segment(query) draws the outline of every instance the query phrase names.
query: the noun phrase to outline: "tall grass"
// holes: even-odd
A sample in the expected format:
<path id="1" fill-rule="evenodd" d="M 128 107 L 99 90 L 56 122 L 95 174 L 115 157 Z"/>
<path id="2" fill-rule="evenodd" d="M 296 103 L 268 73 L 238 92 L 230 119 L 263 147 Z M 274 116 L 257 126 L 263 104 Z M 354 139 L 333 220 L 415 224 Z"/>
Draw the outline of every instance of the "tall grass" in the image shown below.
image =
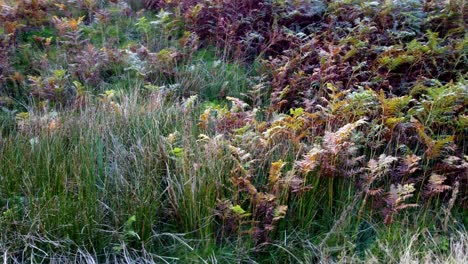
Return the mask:
<path id="1" fill-rule="evenodd" d="M 161 94 L 156 93 L 143 97 L 136 93 L 122 96 L 120 104 L 111 106 L 103 102 L 85 108 L 78 112 L 64 112 L 52 117 L 47 114 L 31 112 L 18 130 L 2 136 L 0 158 L 1 162 L 0 175 L 2 183 L 0 190 L 3 213 L 1 220 L 1 241 L 5 248 L 21 249 L 27 247 L 27 237 L 36 237 L 39 241 L 46 240 L 68 241 L 79 247 L 91 249 L 111 250 L 123 243 L 140 247 L 160 236 L 158 230 L 187 233 L 192 237 L 203 238 L 201 244 L 210 245 L 210 238 L 213 232 L 213 209 L 227 182 L 225 172 L 229 171 L 230 163 L 225 161 L 226 154 L 197 143 L 196 112 L 191 114 L 193 110 L 174 102 L 165 102 Z M 54 249 L 63 245 L 44 242 L 44 246 Z M 137 221 L 128 222 L 133 215 Z"/>
<path id="2" fill-rule="evenodd" d="M 3 210 L 0 220 L 2 250 L 5 257 L 20 261 L 30 259 L 76 258 L 82 261 L 112 261 L 113 257 L 123 262 L 137 261 L 140 257 L 157 262 L 162 260 L 207 261 L 211 258 L 230 259 L 228 252 L 232 250 L 234 259 L 252 256 L 251 248 L 241 242 L 249 238 L 242 234 L 230 242 L 215 242 L 220 223 L 214 211 L 220 200 L 232 198 L 235 193 L 230 173 L 235 167 L 227 142 L 220 136 L 202 140 L 197 118 L 203 106 L 196 102 L 192 104 L 168 100 L 162 91 L 150 93 L 136 90 L 130 94 L 117 95 L 112 102 L 97 98 L 79 111 L 65 111 L 55 114 L 31 111 L 15 130 L 1 136 L 0 151 L 1 203 Z M 320 248 L 320 242 L 349 203 L 354 192 L 351 185 L 342 183 L 340 178 L 333 182 L 318 182 L 314 176 L 310 183 L 315 189 L 285 201 L 292 212 L 282 223 L 274 235 L 276 242 L 263 245 L 276 254 L 270 256 L 260 255 L 262 260 L 314 262 L 329 255 L 343 254 L 344 262 L 356 258 L 352 244 L 357 234 L 357 207 L 348 211 L 341 225 Z M 394 247 L 409 242 L 407 250 L 448 257 L 452 246 L 460 247 L 467 240 L 453 241 L 444 235 L 431 242 L 436 251 L 416 250 L 415 245 L 435 234 L 424 230 L 417 236 L 419 223 L 412 224 L 412 213 L 390 229 L 375 226 L 369 227 L 377 231 L 373 238 L 376 242 L 366 250 L 369 260 L 391 260 L 420 258 Z M 400 237 L 405 227 L 409 237 Z M 333 191 L 332 196 L 326 195 L 331 184 Z M 441 244 L 446 245 L 444 251 L 437 251 Z M 328 204 L 328 199 L 332 199 L 332 208 Z M 452 255 L 457 259 L 464 256 Z"/>

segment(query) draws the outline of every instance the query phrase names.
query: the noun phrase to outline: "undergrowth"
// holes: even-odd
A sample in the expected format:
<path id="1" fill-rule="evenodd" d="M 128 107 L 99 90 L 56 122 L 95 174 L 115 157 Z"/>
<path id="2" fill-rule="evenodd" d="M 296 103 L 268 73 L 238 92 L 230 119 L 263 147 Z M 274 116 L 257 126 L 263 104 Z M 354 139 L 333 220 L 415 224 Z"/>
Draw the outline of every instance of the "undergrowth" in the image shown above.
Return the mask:
<path id="1" fill-rule="evenodd" d="M 467 263 L 468 203 L 466 40 L 463 1 L 297 1 L 158 1 L 82 0 L 77 1 L 31 0 L 18 1 L 0 0 L 0 254 L 6 262 L 58 262 L 269 263 L 402 262 Z"/>

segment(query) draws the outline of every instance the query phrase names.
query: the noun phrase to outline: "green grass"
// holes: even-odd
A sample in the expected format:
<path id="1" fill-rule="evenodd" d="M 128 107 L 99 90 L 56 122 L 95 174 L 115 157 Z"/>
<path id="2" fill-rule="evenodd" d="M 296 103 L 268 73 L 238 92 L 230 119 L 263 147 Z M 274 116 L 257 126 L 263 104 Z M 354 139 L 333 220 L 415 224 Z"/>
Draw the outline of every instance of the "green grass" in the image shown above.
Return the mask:
<path id="1" fill-rule="evenodd" d="M 65 251 L 69 253 L 81 249 L 98 255 L 115 254 L 119 255 L 129 248 L 137 250 L 147 250 L 153 254 L 177 257 L 182 261 L 198 261 L 215 257 L 225 260 L 247 257 L 268 262 L 294 262 L 298 259 L 307 263 L 324 255 L 355 254 L 352 244 L 358 234 L 357 207 L 346 219 L 343 227 L 330 237 L 324 249 L 315 248 L 333 224 L 350 201 L 354 191 L 342 178 L 331 182 L 315 182 L 313 191 L 287 200 L 291 214 L 281 224 L 279 229 L 272 234 L 277 242 L 266 246 L 269 253 L 254 254 L 245 242 L 249 239 L 242 235 L 240 241 L 215 243 L 218 224 L 213 211 L 219 200 L 229 198 L 234 194 L 229 172 L 235 167 L 225 141 L 212 139 L 207 142 L 196 141 L 201 132 L 197 126 L 198 106 L 189 110 L 174 101 L 165 101 L 160 93 L 145 95 L 134 93 L 117 97 L 121 109 L 117 112 L 98 100 L 79 112 L 60 112 L 57 117 L 33 112 L 15 132 L 3 133 L 0 142 L 0 179 L 3 183 L 0 187 L 2 215 L 0 222 L 2 247 L 15 257 L 22 251 L 44 257 L 33 248 L 37 246 L 49 254 Z M 414 213 L 401 215 L 390 229 L 377 222 L 372 224 L 376 231 L 375 239 L 387 244 L 369 246 L 369 253 L 382 260 L 391 257 L 381 248 L 397 244 L 403 247 L 413 247 L 402 243 L 401 231 L 407 234 L 421 232 L 418 221 L 412 220 Z M 333 206 L 329 208 L 328 195 L 321 195 L 329 190 L 328 183 L 333 185 Z M 57 128 L 48 128 L 53 119 L 60 122 Z M 440 234 L 441 244 L 452 237 Z M 408 237 L 403 243 L 409 243 L 416 238 Z M 128 221 L 133 215 L 135 220 L 129 226 Z M 424 235 L 435 235 L 427 230 Z M 418 236 L 417 241 L 426 239 Z"/>

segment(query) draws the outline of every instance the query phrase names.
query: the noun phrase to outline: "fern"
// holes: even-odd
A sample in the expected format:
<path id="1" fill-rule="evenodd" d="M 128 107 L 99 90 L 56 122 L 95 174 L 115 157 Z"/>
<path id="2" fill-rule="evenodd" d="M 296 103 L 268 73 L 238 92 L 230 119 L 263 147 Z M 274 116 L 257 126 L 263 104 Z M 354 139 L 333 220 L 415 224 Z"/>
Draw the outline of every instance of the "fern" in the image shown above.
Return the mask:
<path id="1" fill-rule="evenodd" d="M 412 113 L 422 121 L 424 125 L 434 127 L 449 126 L 454 124 L 453 116 L 458 112 L 463 111 L 462 105 L 468 101 L 468 88 L 461 83 L 453 84 L 455 83 L 449 83 L 449 84 L 426 88 L 419 105 L 413 107 L 409 112 Z"/>
<path id="2" fill-rule="evenodd" d="M 451 189 L 451 186 L 443 184 L 446 179 L 446 177 L 442 175 L 440 175 L 433 173 L 430 177 L 427 185 L 424 191 L 424 195 L 427 197 L 432 197 L 440 194 L 446 191 Z"/>
<path id="3" fill-rule="evenodd" d="M 412 154 L 411 155 L 407 155 L 400 163 L 397 167 L 396 170 L 398 176 L 402 178 L 404 178 L 412 174 L 421 169 L 419 163 L 421 159 L 422 158 L 416 155 Z"/>
<path id="4" fill-rule="evenodd" d="M 412 100 L 413 99 L 409 96 L 405 96 L 389 98 L 386 98 L 385 94 L 383 90 L 380 90 L 380 93 L 378 94 L 378 98 L 381 104 L 382 109 L 384 117 L 388 118 L 393 117 L 401 117 L 405 115 L 403 111 L 409 104 Z"/>
<path id="5" fill-rule="evenodd" d="M 388 225 L 392 224 L 394 220 L 394 216 L 404 209 L 408 208 L 417 207 L 417 204 L 409 204 L 405 203 L 408 199 L 412 197 L 415 190 L 414 185 L 412 184 L 399 185 L 396 187 L 392 184 L 390 187 L 390 189 L 385 198 L 386 206 L 383 210 L 384 218 L 385 218 L 384 222 Z"/>
<path id="6" fill-rule="evenodd" d="M 425 153 L 429 159 L 436 159 L 443 155 L 443 151 L 447 148 L 447 146 L 452 144 L 454 141 L 454 136 L 446 136 L 441 139 L 437 139 L 435 140 L 430 137 L 425 131 L 425 127 L 417 120 L 413 118 L 412 121 L 416 128 L 418 134 L 426 146 L 426 148 L 427 148 Z"/>

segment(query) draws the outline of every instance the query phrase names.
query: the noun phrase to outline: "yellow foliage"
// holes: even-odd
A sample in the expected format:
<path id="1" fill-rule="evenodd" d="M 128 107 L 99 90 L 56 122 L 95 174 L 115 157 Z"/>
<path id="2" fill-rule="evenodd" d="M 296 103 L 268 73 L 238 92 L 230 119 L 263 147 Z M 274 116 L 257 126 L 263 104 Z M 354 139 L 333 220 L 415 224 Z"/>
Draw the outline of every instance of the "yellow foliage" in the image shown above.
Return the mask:
<path id="1" fill-rule="evenodd" d="M 274 162 L 271 165 L 269 173 L 269 182 L 270 186 L 272 186 L 280 179 L 281 175 L 281 171 L 284 166 L 286 163 L 281 160 Z"/>

